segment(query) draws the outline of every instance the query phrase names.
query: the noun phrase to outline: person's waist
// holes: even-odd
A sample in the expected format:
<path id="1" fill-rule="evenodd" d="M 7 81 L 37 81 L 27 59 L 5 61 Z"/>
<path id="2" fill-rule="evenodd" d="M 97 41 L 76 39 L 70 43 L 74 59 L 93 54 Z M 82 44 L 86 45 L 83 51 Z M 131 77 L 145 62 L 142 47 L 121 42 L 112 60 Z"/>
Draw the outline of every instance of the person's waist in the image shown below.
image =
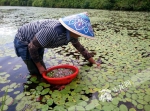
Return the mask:
<path id="1" fill-rule="evenodd" d="M 18 32 L 15 36 L 15 38 L 19 39 L 18 40 L 27 44 L 31 42 L 29 41 L 19 33 Z"/>

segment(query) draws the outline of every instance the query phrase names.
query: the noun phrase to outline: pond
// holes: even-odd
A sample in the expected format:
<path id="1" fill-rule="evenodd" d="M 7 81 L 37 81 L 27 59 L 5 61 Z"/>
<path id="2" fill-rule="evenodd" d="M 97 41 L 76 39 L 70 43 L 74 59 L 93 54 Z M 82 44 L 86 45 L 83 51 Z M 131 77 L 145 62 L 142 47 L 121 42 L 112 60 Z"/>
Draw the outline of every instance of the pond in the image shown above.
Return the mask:
<path id="1" fill-rule="evenodd" d="M 86 110 L 93 111 L 150 111 L 150 12 L 137 12 L 115 11 L 102 10 L 84 9 L 70 9 L 31 7 L 2 7 L 1 5 L 0 10 L 0 85 L 0 108 L 1 110 L 3 105 L 3 111 L 88 111 Z M 58 90 L 56 86 L 51 85 L 46 82 L 38 81 L 36 76 L 30 76 L 28 71 L 22 60 L 15 55 L 13 44 L 13 40 L 18 28 L 25 23 L 36 20 L 43 19 L 57 19 L 61 17 L 85 11 L 89 14 L 92 25 L 94 29 L 96 40 L 91 40 L 80 38 L 80 42 L 94 55 L 93 59 L 97 60 L 101 59 L 102 63 L 100 68 L 96 68 L 95 65 L 91 66 L 84 59 L 73 47 L 71 44 L 70 45 L 52 49 L 45 49 L 44 60 L 47 68 L 60 64 L 69 64 L 77 66 L 80 70 L 78 76 L 62 90 Z"/>

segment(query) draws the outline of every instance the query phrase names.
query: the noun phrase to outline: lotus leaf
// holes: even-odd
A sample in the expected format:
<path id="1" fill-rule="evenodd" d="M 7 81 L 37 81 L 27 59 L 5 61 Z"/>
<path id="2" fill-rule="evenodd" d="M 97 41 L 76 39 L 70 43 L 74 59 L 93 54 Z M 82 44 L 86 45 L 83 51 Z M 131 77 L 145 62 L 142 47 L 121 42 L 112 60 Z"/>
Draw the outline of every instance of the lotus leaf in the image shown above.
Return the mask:
<path id="1" fill-rule="evenodd" d="M 80 87 L 76 87 L 78 88 L 74 89 L 74 93 L 75 91 L 77 93 L 82 91 L 82 88 Z"/>
<path id="2" fill-rule="evenodd" d="M 53 110 L 56 111 L 65 111 L 67 110 L 63 107 L 65 106 L 55 106 Z"/>
<path id="3" fill-rule="evenodd" d="M 137 111 L 133 108 L 130 108 L 129 111 Z"/>
<path id="4" fill-rule="evenodd" d="M 85 111 L 85 108 L 82 106 L 76 106 L 76 110 L 79 111 Z"/>
<path id="5" fill-rule="evenodd" d="M 144 108 L 145 111 L 149 111 L 150 105 L 145 105 Z"/>
<path id="6" fill-rule="evenodd" d="M 39 96 L 41 93 L 41 91 L 36 91 L 36 94 L 34 95 Z"/>
<path id="7" fill-rule="evenodd" d="M 132 94 L 132 99 L 137 100 L 138 96 L 136 94 Z"/>
<path id="8" fill-rule="evenodd" d="M 77 93 L 72 91 L 71 94 L 73 96 L 77 94 Z"/>
<path id="9" fill-rule="evenodd" d="M 147 104 L 147 102 L 143 100 L 139 99 L 137 99 L 137 102 L 141 104 Z"/>
<path id="10" fill-rule="evenodd" d="M 10 76 L 11 75 L 7 74 L 3 77 L 7 78 L 10 77 Z"/>
<path id="11" fill-rule="evenodd" d="M 65 106 L 68 107 L 75 106 L 77 104 L 73 102 L 65 102 Z"/>
<path id="12" fill-rule="evenodd" d="M 86 96 L 84 95 L 81 96 L 82 100 L 87 101 L 90 99 Z"/>
<path id="13" fill-rule="evenodd" d="M 13 99 L 14 98 L 10 97 L 6 99 L 8 100 L 5 101 L 5 105 L 7 105 L 7 106 L 12 104 L 13 103 Z"/>
<path id="14" fill-rule="evenodd" d="M 0 106 L 0 109 L 3 107 L 3 111 L 7 111 L 8 107 L 7 105 L 3 105 L 3 106 Z"/>
<path id="15" fill-rule="evenodd" d="M 46 82 L 44 86 L 45 88 L 50 87 L 50 84 L 46 84 Z"/>
<path id="16" fill-rule="evenodd" d="M 114 105 L 118 105 L 119 101 L 117 98 L 114 98 L 112 101 L 112 102 Z"/>
<path id="17" fill-rule="evenodd" d="M 47 101 L 45 97 L 43 97 L 41 101 L 44 103 L 46 103 L 46 101 Z"/>
<path id="18" fill-rule="evenodd" d="M 19 82 L 15 87 L 14 85 L 14 89 L 20 87 L 21 85 Z"/>
<path id="19" fill-rule="evenodd" d="M 68 99 L 69 102 L 75 102 L 74 98 L 71 96 L 69 96 Z"/>
<path id="20" fill-rule="evenodd" d="M 133 101 L 129 98 L 124 99 L 128 102 L 129 102 Z"/>
<path id="21" fill-rule="evenodd" d="M 8 78 L 6 77 L 1 77 L 0 75 L 0 83 L 9 83 L 11 81 L 6 79 Z"/>
<path id="22" fill-rule="evenodd" d="M 41 109 L 43 106 L 44 105 L 38 102 L 35 103 L 37 103 L 36 107 L 37 109 Z"/>
<path id="23" fill-rule="evenodd" d="M 107 111 L 112 111 L 113 109 L 113 107 L 109 106 L 104 106 L 103 105 L 102 110 Z"/>
<path id="24" fill-rule="evenodd" d="M 120 111 L 119 108 L 116 108 L 112 111 Z"/>
<path id="25" fill-rule="evenodd" d="M 0 76 L 7 74 L 7 72 L 0 72 Z"/>
<path id="26" fill-rule="evenodd" d="M 143 105 L 139 104 L 137 106 L 138 109 L 143 109 Z"/>
<path id="27" fill-rule="evenodd" d="M 51 96 L 50 95 L 46 95 L 43 97 L 47 100 L 51 98 Z"/>
<path id="28" fill-rule="evenodd" d="M 46 104 L 42 106 L 42 111 L 48 111 L 49 106 Z"/>
<path id="29" fill-rule="evenodd" d="M 37 81 L 37 77 L 35 76 L 33 77 L 31 77 L 30 80 L 32 82 L 36 82 Z"/>
<path id="30" fill-rule="evenodd" d="M 19 100 L 24 97 L 24 93 L 19 93 L 21 94 L 17 95 L 15 99 L 18 100 Z"/>
<path id="31" fill-rule="evenodd" d="M 81 95 L 78 94 L 78 95 L 73 96 L 74 100 L 77 101 L 81 99 Z"/>
<path id="32" fill-rule="evenodd" d="M 30 81 L 25 82 L 28 84 L 29 84 L 33 83 Z"/>
<path id="33" fill-rule="evenodd" d="M 144 99 L 144 96 L 142 95 L 143 96 L 139 95 L 138 96 L 139 99 Z"/>
<path id="34" fill-rule="evenodd" d="M 87 104 L 87 102 L 85 101 L 81 101 L 81 103 L 80 101 L 78 105 L 81 106 L 86 106 Z"/>
<path id="35" fill-rule="evenodd" d="M 45 84 L 47 83 L 43 82 L 38 85 L 40 86 L 47 87 L 48 86 L 49 88 L 50 84 Z"/>
<path id="36" fill-rule="evenodd" d="M 14 88 L 17 84 L 18 83 L 13 83 L 8 87 L 10 88 Z"/>
<path id="37" fill-rule="evenodd" d="M 7 100 L 10 96 L 11 95 L 6 95 L 5 97 Z"/>
<path id="38" fill-rule="evenodd" d="M 137 106 L 137 102 L 134 100 L 132 100 L 133 105 L 136 106 Z"/>
<path id="39" fill-rule="evenodd" d="M 127 93 L 126 92 L 126 97 L 130 98 L 131 96 L 131 94 Z"/>
<path id="40" fill-rule="evenodd" d="M 8 89 L 7 92 L 11 92 L 15 89 Z"/>
<path id="41" fill-rule="evenodd" d="M 123 91 L 120 93 L 124 96 L 126 93 Z"/>
<path id="42" fill-rule="evenodd" d="M 8 85 L 6 86 L 4 86 L 1 90 L 1 91 L 5 91 L 10 87 Z"/>
<path id="43" fill-rule="evenodd" d="M 53 100 L 51 98 L 47 100 L 47 105 L 51 106 L 53 104 Z"/>
<path id="44" fill-rule="evenodd" d="M 41 95 L 43 95 L 47 94 L 50 90 L 51 89 L 48 88 L 44 89 L 41 93 Z"/>
<path id="45" fill-rule="evenodd" d="M 43 88 L 42 86 L 38 86 L 37 85 L 36 90 L 40 91 L 44 89 Z"/>
<path id="46" fill-rule="evenodd" d="M 102 110 L 102 108 L 101 104 L 100 104 L 96 106 L 96 109 L 101 110 Z"/>
<path id="47" fill-rule="evenodd" d="M 61 96 L 61 93 L 54 91 L 51 96 L 52 96 L 53 100 L 55 98 L 61 98 L 62 94 Z"/>
<path id="48" fill-rule="evenodd" d="M 4 96 L 0 97 L 0 104 L 3 100 L 3 97 Z"/>
<path id="49" fill-rule="evenodd" d="M 65 100 L 61 99 L 54 99 L 55 104 L 60 105 L 64 105 L 65 104 Z"/>
<path id="50" fill-rule="evenodd" d="M 150 102 L 150 95 L 145 95 L 144 97 L 144 101 L 149 102 Z"/>
<path id="51" fill-rule="evenodd" d="M 128 111 L 128 108 L 123 104 L 122 103 L 119 107 L 120 111 Z"/>
<path id="52" fill-rule="evenodd" d="M 59 97 L 60 93 L 62 94 L 66 94 L 64 95 L 68 94 L 69 91 L 67 90 L 62 90 L 58 93 L 57 94 Z"/>
<path id="53" fill-rule="evenodd" d="M 31 76 L 32 75 L 28 75 L 27 77 L 26 75 L 26 78 L 30 78 Z"/>
<path id="54" fill-rule="evenodd" d="M 28 85 L 24 85 L 24 87 L 25 89 L 29 87 Z"/>
<path id="55" fill-rule="evenodd" d="M 25 106 L 25 104 L 26 106 L 28 101 L 20 101 L 17 105 L 16 107 L 16 111 L 21 111 Z"/>
<path id="56" fill-rule="evenodd" d="M 16 68 L 18 68 L 22 67 L 22 65 L 15 65 Z"/>
<path id="57" fill-rule="evenodd" d="M 31 93 L 29 92 L 25 92 L 25 94 L 29 96 Z"/>

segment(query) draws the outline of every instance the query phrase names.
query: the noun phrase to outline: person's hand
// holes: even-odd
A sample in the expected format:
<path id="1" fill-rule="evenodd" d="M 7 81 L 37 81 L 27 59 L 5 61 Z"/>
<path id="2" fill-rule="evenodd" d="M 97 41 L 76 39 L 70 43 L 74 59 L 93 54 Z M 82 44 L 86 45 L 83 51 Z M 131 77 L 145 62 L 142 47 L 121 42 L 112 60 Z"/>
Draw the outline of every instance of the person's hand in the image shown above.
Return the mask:
<path id="1" fill-rule="evenodd" d="M 37 68 L 39 69 L 39 71 L 41 75 L 45 72 L 47 72 L 47 70 L 42 66 Z"/>
<path id="2" fill-rule="evenodd" d="M 96 63 L 96 64 L 99 69 L 101 64 L 100 63 Z"/>
<path id="3" fill-rule="evenodd" d="M 99 67 L 101 64 L 100 63 L 96 63 L 97 66 Z"/>
<path id="4" fill-rule="evenodd" d="M 37 66 L 39 71 L 41 75 L 45 72 L 46 72 L 48 71 L 44 68 L 43 64 L 42 66 L 40 62 L 37 62 L 36 65 Z"/>

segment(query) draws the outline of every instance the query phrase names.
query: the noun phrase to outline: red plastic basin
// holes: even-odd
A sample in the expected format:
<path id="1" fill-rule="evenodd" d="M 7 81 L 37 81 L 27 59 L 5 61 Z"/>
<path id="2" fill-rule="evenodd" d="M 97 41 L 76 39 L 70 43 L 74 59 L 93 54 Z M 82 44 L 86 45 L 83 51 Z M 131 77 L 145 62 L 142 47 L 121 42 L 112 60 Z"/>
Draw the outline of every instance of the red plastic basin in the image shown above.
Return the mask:
<path id="1" fill-rule="evenodd" d="M 54 66 L 48 69 L 47 68 L 47 72 L 45 72 L 42 74 L 44 79 L 45 79 L 51 84 L 58 85 L 62 85 L 70 83 L 77 75 L 79 73 L 79 69 L 75 66 L 66 64 L 61 64 L 63 65 Z M 68 76 L 67 76 L 60 78 L 51 78 L 47 76 L 47 73 L 55 69 L 59 69 L 60 68 L 64 68 L 71 69 L 74 73 Z"/>

